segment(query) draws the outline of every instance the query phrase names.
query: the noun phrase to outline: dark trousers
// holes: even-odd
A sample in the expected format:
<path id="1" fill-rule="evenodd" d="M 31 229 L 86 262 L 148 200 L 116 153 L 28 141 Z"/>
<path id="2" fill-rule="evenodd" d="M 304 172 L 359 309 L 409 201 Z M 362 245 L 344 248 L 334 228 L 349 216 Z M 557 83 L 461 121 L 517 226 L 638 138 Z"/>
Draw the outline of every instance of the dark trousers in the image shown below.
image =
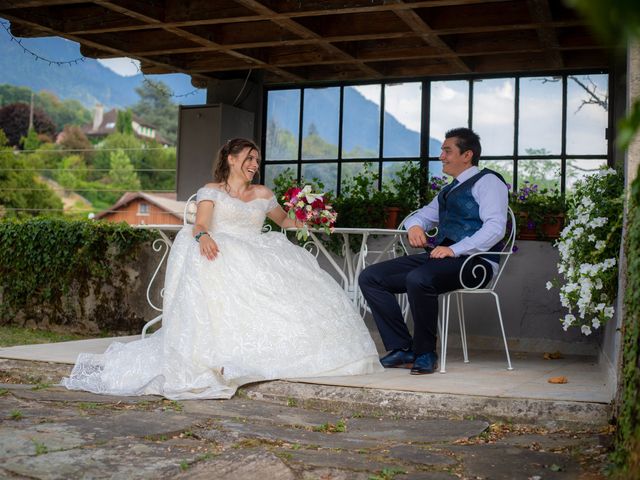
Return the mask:
<path id="1" fill-rule="evenodd" d="M 462 288 L 459 277 L 460 269 L 467 257 L 436 259 L 431 259 L 426 253 L 401 257 L 369 266 L 359 276 L 360 288 L 370 308 L 386 349 L 412 349 L 417 355 L 436 351 L 438 308 L 438 295 L 450 291 Z M 476 255 L 467 265 L 463 273 L 463 280 L 468 287 L 475 287 L 483 278 L 482 269 L 478 269 L 480 274 L 474 278 L 472 271 L 474 266 L 480 264 L 485 267 L 487 274 L 482 286 L 486 285 L 492 277 L 493 271 L 489 262 Z M 412 339 L 403 317 L 395 294 L 407 293 L 414 324 L 414 335 Z"/>

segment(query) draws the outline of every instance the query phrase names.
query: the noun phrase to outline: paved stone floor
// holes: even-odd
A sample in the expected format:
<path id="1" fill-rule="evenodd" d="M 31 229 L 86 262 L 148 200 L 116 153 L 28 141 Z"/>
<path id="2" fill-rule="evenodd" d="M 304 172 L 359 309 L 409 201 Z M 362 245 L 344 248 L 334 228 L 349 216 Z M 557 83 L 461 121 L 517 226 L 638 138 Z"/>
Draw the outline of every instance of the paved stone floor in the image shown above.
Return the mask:
<path id="1" fill-rule="evenodd" d="M 538 425 L 520 425 L 478 417 L 436 418 L 421 416 L 364 413 L 352 403 L 352 411 L 332 410 L 329 402 L 322 409 L 302 408 L 294 397 L 280 404 L 250 398 L 252 388 L 242 389 L 234 399 L 222 401 L 170 401 L 155 397 L 116 397 L 69 391 L 46 383 L 58 380 L 70 367 L 43 363 L 7 362 L 0 371 L 0 479 L 65 479 L 88 478 L 145 479 L 322 479 L 326 480 L 493 479 L 517 480 L 578 479 L 588 480 L 603 478 L 610 435 L 606 429 L 596 427 L 546 430 Z"/>

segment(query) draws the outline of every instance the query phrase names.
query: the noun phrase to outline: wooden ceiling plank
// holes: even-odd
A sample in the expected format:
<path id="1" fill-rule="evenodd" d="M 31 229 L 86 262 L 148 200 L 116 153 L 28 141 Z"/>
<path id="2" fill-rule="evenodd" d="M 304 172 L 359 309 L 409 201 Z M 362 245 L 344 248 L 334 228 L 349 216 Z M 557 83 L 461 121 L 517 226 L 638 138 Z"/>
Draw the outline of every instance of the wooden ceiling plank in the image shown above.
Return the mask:
<path id="1" fill-rule="evenodd" d="M 339 49 L 332 44 L 324 40 L 316 33 L 308 29 L 302 25 L 290 19 L 286 18 L 285 19 L 275 20 L 275 23 L 298 35 L 302 38 L 313 38 L 318 40 L 318 46 L 332 53 L 350 58 L 354 58 L 346 52 Z M 276 13 L 272 10 L 255 0 L 235 0 L 240 4 L 262 15 Z M 358 62 L 359 68 L 367 74 L 375 78 L 380 78 L 381 74 L 370 67 L 363 62 Z"/>
<path id="2" fill-rule="evenodd" d="M 455 53 L 431 28 L 414 10 L 399 10 L 394 13 L 411 28 L 416 33 L 422 36 L 423 40 L 429 45 L 443 50 L 444 51 Z M 471 71 L 470 67 L 458 56 L 449 57 L 449 61 L 454 64 L 457 68 L 470 73 Z M 395 3 L 404 3 L 403 0 L 395 0 Z"/>
<path id="3" fill-rule="evenodd" d="M 562 56 L 559 51 L 559 43 L 558 38 L 554 29 L 548 26 L 553 20 L 549 4 L 549 0 L 527 0 L 527 4 L 531 17 L 534 22 L 544 24 L 540 28 L 536 29 L 539 40 L 541 44 L 546 51 L 552 66 L 556 68 L 563 68 L 563 62 Z"/>

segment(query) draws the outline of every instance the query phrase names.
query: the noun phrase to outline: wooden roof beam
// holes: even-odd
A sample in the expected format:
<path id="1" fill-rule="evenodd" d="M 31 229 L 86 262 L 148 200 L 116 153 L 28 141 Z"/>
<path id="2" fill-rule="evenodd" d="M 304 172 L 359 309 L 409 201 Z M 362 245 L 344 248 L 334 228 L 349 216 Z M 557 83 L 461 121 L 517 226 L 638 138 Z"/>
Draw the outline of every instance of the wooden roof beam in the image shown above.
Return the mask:
<path id="1" fill-rule="evenodd" d="M 559 51 L 559 43 L 558 38 L 554 29 L 548 26 L 553 20 L 548 0 L 527 0 L 527 5 L 533 21 L 545 25 L 536 29 L 539 40 L 542 46 L 545 50 L 553 67 L 558 68 L 563 68 L 563 63 L 562 56 Z"/>
<path id="2" fill-rule="evenodd" d="M 426 22 L 412 10 L 399 10 L 394 13 L 416 33 L 420 35 L 426 44 L 443 50 L 444 52 L 455 53 L 441 38 L 439 38 Z M 457 56 L 454 56 L 447 59 L 458 69 L 464 72 L 471 72 L 469 66 L 464 63 L 461 58 Z M 394 0 L 395 3 L 404 3 L 403 0 Z"/>
<path id="3" fill-rule="evenodd" d="M 288 18 L 274 19 L 273 22 L 303 38 L 312 38 L 317 40 L 318 46 L 331 53 L 341 56 L 345 56 L 354 59 L 348 53 L 336 47 L 316 33 L 300 24 Z M 252 10 L 261 15 L 267 15 L 274 14 L 274 11 L 255 0 L 235 0 L 240 4 Z M 367 65 L 363 62 L 357 62 L 358 67 L 366 74 L 375 78 L 380 78 L 382 74 Z"/>

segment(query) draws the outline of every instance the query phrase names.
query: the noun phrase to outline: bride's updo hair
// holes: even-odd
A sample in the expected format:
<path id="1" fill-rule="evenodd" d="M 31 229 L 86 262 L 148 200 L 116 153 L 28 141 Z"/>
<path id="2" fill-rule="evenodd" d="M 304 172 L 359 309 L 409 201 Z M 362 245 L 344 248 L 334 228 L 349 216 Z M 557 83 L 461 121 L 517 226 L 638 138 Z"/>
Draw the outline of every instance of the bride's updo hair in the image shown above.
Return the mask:
<path id="1" fill-rule="evenodd" d="M 235 138 L 229 140 L 222 146 L 218 152 L 217 158 L 214 164 L 213 175 L 216 182 L 226 183 L 230 174 L 230 169 L 228 161 L 228 155 L 239 155 L 244 149 L 249 148 L 257 151 L 260 155 L 260 151 L 258 147 L 253 141 L 242 138 Z M 257 172 L 254 181 L 259 179 L 259 172 Z"/>

